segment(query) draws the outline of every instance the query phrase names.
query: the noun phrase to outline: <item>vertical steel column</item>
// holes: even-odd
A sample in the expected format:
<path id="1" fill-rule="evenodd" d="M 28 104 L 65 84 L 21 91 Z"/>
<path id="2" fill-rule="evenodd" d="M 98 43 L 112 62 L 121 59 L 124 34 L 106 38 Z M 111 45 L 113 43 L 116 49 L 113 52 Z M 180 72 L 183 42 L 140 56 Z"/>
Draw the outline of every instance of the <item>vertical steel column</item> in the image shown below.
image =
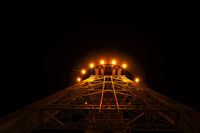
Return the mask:
<path id="1" fill-rule="evenodd" d="M 118 112 L 119 112 L 119 106 L 117 97 L 114 85 L 113 79 L 112 75 L 111 77 L 112 87 L 113 91 L 116 104 Z"/>
<path id="2" fill-rule="evenodd" d="M 101 97 L 100 101 L 99 112 L 101 112 L 103 99 L 104 92 L 105 82 L 105 75 L 104 78 L 102 90 Z"/>

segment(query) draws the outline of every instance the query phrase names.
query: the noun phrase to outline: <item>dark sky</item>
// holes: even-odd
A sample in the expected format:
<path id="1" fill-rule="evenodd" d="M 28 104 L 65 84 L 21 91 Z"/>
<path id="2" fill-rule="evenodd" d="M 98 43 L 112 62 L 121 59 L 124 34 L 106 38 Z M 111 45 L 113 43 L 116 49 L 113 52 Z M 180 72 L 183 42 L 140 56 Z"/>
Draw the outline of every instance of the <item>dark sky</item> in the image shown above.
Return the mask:
<path id="1" fill-rule="evenodd" d="M 123 52 L 134 58 L 140 63 L 144 70 L 145 76 L 145 83 L 152 89 L 187 105 L 200 110 L 199 85 L 200 80 L 199 75 L 199 52 L 198 47 L 195 41 L 196 36 L 197 14 L 193 8 L 186 5 L 183 8 L 180 4 L 175 5 L 145 6 L 139 7 L 126 4 L 126 6 L 114 6 L 100 7 L 94 6 L 90 8 L 80 6 L 61 8 L 27 7 L 16 8 L 11 10 L 7 9 L 7 19 L 5 24 L 7 41 L 5 49 L 3 51 L 3 58 L 5 69 L 2 71 L 6 74 L 3 76 L 5 86 L 2 85 L 1 89 L 0 116 L 7 114 L 67 87 L 71 85 L 70 75 L 76 62 L 90 52 L 95 51 L 114 50 Z"/>

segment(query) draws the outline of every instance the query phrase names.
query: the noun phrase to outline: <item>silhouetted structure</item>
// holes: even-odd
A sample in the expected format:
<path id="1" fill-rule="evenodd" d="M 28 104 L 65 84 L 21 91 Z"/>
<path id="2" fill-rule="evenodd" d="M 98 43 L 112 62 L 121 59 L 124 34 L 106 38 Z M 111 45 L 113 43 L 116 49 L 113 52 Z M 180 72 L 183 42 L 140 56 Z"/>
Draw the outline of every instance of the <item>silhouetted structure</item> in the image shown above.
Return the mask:
<path id="1" fill-rule="evenodd" d="M 33 104 L 5 117 L 0 120 L 0 133 L 9 133 L 46 132 L 70 131 L 85 132 L 128 132 L 175 132 L 198 133 L 200 126 L 200 114 L 198 111 L 179 103 L 160 94 L 135 81 L 128 79 L 126 75 L 122 75 L 124 70 L 120 66 L 104 65 L 99 65 L 92 69 L 93 73 L 90 77 L 71 86 L 55 94 Z"/>

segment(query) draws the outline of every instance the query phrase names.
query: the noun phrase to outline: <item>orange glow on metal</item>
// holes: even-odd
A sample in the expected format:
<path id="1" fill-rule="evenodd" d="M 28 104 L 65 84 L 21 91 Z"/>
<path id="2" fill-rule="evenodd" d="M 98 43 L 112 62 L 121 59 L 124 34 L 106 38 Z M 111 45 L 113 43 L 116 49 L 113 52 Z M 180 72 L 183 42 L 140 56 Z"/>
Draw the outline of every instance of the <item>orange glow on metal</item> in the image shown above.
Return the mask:
<path id="1" fill-rule="evenodd" d="M 81 71 L 82 74 L 85 74 L 86 72 L 85 68 L 84 70 L 83 68 Z"/>
<path id="2" fill-rule="evenodd" d="M 93 62 L 92 64 L 91 62 L 89 66 L 91 67 L 89 68 L 91 68 L 95 67 L 94 66 Z"/>
<path id="3" fill-rule="evenodd" d="M 127 68 L 127 64 L 123 64 L 122 66 L 123 68 Z"/>
<path id="4" fill-rule="evenodd" d="M 116 60 L 112 60 L 112 64 L 115 65 L 116 64 Z"/>
<path id="5" fill-rule="evenodd" d="M 104 60 L 100 60 L 100 64 L 103 64 L 101 65 L 105 64 L 105 61 Z"/>
<path id="6" fill-rule="evenodd" d="M 78 76 L 77 81 L 80 82 L 81 80 L 80 76 L 79 78 Z"/>
<path id="7" fill-rule="evenodd" d="M 136 83 L 140 82 L 140 79 L 139 78 L 135 78 L 135 82 L 138 82 Z"/>

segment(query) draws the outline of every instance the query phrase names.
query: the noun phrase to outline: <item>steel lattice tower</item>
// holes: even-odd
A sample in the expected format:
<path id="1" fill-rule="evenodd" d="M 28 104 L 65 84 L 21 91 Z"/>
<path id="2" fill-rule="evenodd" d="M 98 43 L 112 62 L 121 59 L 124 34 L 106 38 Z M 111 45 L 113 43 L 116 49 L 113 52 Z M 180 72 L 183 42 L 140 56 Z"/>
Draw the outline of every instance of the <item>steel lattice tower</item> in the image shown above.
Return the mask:
<path id="1" fill-rule="evenodd" d="M 94 73 L 84 80 L 73 85 L 55 94 L 35 103 L 20 110 L 0 120 L 0 133 L 14 132 L 17 133 L 30 132 L 53 131 L 57 132 L 61 130 L 71 131 L 100 132 L 136 132 L 146 132 L 150 131 L 169 132 L 193 132 L 197 133 L 200 126 L 200 116 L 199 112 L 164 96 L 135 81 L 129 79 L 126 75 L 122 73 L 122 69 L 120 66 L 114 67 L 111 65 L 100 66 L 93 68 Z"/>

